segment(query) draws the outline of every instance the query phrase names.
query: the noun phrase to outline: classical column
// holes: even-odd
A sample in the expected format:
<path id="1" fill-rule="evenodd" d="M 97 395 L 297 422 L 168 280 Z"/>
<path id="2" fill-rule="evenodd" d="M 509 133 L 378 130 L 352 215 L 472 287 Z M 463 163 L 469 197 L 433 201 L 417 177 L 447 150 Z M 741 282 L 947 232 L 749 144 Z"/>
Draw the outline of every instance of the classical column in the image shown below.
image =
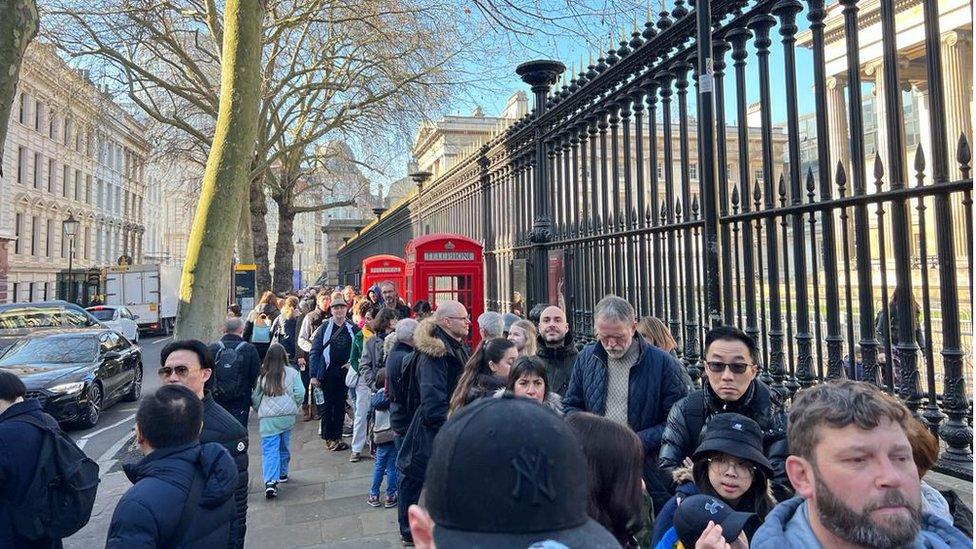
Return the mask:
<path id="1" fill-rule="evenodd" d="M 960 135 L 965 135 L 972 150 L 973 142 L 973 127 L 971 105 L 973 99 L 972 76 L 972 63 L 973 57 L 972 36 L 970 32 L 956 30 L 942 35 L 941 52 L 943 70 L 949 162 L 949 179 L 953 181 L 961 179 L 963 175 L 955 158 Z M 960 194 L 951 201 L 954 232 L 954 247 L 958 257 L 965 257 L 967 246 L 965 209 Z"/>
<path id="2" fill-rule="evenodd" d="M 831 158 L 834 164 L 838 161 L 842 162 L 846 171 L 850 172 L 850 162 L 848 122 L 844 89 L 846 85 L 846 78 L 842 75 L 837 75 L 827 79 L 827 110 L 829 133 L 829 143 Z M 835 171 L 832 166 L 831 173 Z"/>

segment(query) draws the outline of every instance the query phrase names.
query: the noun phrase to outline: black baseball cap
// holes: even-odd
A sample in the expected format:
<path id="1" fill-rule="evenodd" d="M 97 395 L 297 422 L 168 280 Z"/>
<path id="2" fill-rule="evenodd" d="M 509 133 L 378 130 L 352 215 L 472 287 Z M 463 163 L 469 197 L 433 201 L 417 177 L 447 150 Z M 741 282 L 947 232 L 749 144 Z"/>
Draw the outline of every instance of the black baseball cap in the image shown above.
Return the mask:
<path id="1" fill-rule="evenodd" d="M 707 527 L 710 521 L 721 526 L 724 539 L 730 544 L 737 539 L 746 525 L 755 518 L 755 514 L 735 511 L 727 504 L 712 496 L 699 494 L 683 499 L 678 506 L 674 516 L 674 527 L 683 546 L 688 548 L 695 547 L 696 542 Z"/>
<path id="2" fill-rule="evenodd" d="M 696 460 L 700 457 L 709 453 L 720 452 L 738 458 L 750 461 L 758 467 L 762 468 L 768 477 L 772 476 L 772 467 L 763 450 L 763 439 L 761 427 L 752 419 L 743 415 L 735 413 L 722 413 L 714 416 L 708 423 L 699 445 L 692 456 L 692 460 Z"/>
<path id="3" fill-rule="evenodd" d="M 531 400 L 508 395 L 501 398 L 485 398 L 465 407 L 447 422 L 436 436 L 425 479 L 425 506 L 434 522 L 434 541 L 439 549 L 464 548 L 526 548 L 530 547 L 619 548 L 619 544 L 607 530 L 588 516 L 588 464 L 576 435 L 555 413 Z"/>

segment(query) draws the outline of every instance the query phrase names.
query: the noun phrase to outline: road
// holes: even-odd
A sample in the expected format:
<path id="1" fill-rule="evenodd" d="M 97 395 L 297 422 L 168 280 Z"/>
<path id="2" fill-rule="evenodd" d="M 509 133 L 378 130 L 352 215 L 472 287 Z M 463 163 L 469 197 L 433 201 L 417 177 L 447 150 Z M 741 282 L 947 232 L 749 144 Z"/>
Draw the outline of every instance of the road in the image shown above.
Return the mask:
<path id="1" fill-rule="evenodd" d="M 66 548 L 88 549 L 104 546 L 106 536 L 112 513 L 118 500 L 130 484 L 121 470 L 122 463 L 138 461 L 142 457 L 132 444 L 134 424 L 138 402 L 119 402 L 102 413 L 97 425 L 90 429 L 68 431 L 69 436 L 76 441 L 89 457 L 99 463 L 101 480 L 92 516 L 88 524 L 80 531 L 63 542 Z M 144 371 L 142 395 L 152 394 L 161 384 L 156 372 L 159 367 L 159 354 L 164 345 L 173 339 L 169 337 L 141 337 L 139 345 L 142 350 Z"/>

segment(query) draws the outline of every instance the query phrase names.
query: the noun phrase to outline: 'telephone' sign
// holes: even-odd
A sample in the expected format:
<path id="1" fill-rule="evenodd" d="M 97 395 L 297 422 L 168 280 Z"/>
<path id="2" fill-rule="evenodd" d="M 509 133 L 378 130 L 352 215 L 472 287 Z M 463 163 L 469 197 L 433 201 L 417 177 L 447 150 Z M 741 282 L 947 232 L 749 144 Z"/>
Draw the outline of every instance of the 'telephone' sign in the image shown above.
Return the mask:
<path id="1" fill-rule="evenodd" d="M 475 256 L 474 252 L 448 252 L 424 252 L 424 261 L 473 261 Z"/>

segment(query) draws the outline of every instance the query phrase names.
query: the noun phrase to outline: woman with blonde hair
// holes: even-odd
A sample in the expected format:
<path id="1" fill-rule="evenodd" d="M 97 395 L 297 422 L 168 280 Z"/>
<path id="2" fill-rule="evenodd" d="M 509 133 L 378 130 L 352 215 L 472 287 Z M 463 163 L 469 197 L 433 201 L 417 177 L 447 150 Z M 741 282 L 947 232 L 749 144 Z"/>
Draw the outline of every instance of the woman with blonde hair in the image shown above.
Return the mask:
<path id="1" fill-rule="evenodd" d="M 271 326 L 280 313 L 277 303 L 277 296 L 270 290 L 264 292 L 254 309 L 250 311 L 246 320 L 243 335 L 244 340 L 254 344 L 262 361 L 272 340 Z"/>
<path id="2" fill-rule="evenodd" d="M 660 349 L 673 355 L 676 355 L 677 343 L 664 322 L 653 316 L 647 316 L 640 319 L 637 325 L 637 332 L 650 344 Z"/>
<path id="3" fill-rule="evenodd" d="M 538 333 L 535 325 L 529 320 L 522 319 L 513 323 L 509 330 L 508 339 L 515 344 L 520 356 L 536 356 L 537 338 Z"/>

